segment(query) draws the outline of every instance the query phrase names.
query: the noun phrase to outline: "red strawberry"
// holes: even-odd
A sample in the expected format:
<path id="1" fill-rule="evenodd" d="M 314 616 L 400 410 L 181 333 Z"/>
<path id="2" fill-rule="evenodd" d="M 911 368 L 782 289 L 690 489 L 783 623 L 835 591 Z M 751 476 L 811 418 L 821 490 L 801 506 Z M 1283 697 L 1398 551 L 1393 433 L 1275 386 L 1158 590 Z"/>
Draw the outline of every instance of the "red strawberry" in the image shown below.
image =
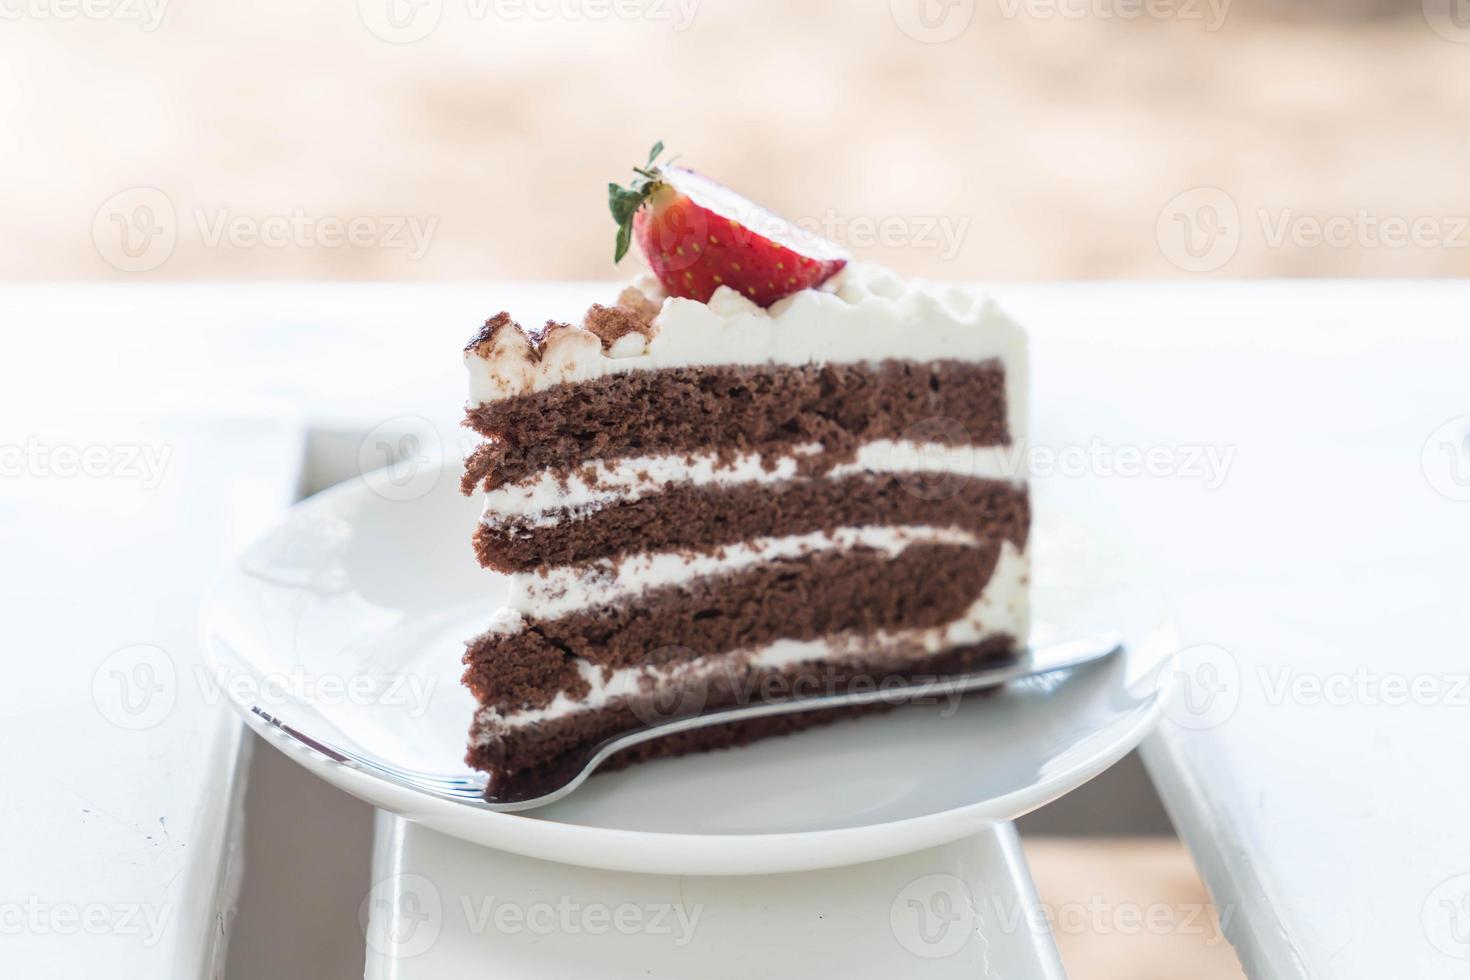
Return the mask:
<path id="1" fill-rule="evenodd" d="M 655 275 L 670 295 L 706 302 L 721 285 L 728 286 L 764 308 L 798 291 L 820 285 L 845 266 L 849 258 L 839 246 L 812 234 L 744 198 L 720 184 L 683 168 L 654 166 L 664 147 L 657 143 L 631 188 L 609 185 L 610 208 L 620 227 L 615 262 L 623 258 L 634 235 Z"/>

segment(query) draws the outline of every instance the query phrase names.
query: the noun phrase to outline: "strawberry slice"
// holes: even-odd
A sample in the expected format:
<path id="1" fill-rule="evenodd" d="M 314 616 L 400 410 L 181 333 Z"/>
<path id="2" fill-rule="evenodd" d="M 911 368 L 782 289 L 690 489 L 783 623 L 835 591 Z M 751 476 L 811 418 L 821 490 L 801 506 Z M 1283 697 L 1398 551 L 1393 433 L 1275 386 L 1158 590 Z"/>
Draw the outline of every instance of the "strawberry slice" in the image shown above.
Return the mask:
<path id="1" fill-rule="evenodd" d="M 609 206 L 619 227 L 615 263 L 624 257 L 634 236 L 651 268 L 669 295 L 707 302 L 720 286 L 727 286 L 765 308 L 785 297 L 825 282 L 848 263 L 844 249 L 789 222 L 718 183 L 684 168 L 656 165 L 664 145 L 654 146 L 646 165 L 634 168 L 639 177 L 627 188 L 609 184 Z"/>

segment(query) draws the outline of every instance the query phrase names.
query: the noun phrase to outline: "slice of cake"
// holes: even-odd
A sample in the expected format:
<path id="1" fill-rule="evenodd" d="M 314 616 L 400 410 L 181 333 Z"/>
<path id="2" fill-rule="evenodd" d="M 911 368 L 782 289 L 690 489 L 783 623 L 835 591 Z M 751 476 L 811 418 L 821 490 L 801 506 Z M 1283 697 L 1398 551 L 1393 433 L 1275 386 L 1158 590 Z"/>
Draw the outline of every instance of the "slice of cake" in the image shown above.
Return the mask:
<path id="1" fill-rule="evenodd" d="M 707 180 L 650 160 L 633 187 L 611 189 L 621 254 L 635 236 L 654 271 L 608 307 L 594 305 L 580 325 L 553 323 L 529 332 L 503 313 L 489 320 L 464 350 L 472 384 L 466 423 L 486 439 L 468 458 L 464 490 L 485 493 L 485 510 L 473 542 L 482 565 L 511 576 L 511 600 L 467 650 L 465 680 L 481 705 L 471 729 L 468 762 L 498 780 L 539 778 L 611 736 L 677 715 L 741 703 L 887 685 L 966 670 L 1013 653 L 1027 635 L 1028 492 L 1010 448 L 1025 436 L 1025 335 L 990 304 L 967 290 L 911 283 L 877 266 L 847 263 L 841 253 Z M 704 729 L 639 745 L 616 762 L 734 744 L 832 719 L 834 712 L 816 712 Z"/>

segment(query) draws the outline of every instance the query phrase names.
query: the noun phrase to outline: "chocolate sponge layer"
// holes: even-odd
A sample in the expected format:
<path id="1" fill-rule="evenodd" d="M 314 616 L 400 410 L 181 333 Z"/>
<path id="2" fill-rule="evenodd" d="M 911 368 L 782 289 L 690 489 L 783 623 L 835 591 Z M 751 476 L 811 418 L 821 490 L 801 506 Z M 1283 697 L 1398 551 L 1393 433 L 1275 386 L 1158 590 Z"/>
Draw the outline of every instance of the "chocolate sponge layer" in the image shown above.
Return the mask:
<path id="1" fill-rule="evenodd" d="M 714 366 L 632 371 L 583 382 L 560 384 L 544 390 L 470 408 L 465 424 L 489 440 L 467 458 L 463 490 L 492 489 L 548 469 L 568 469 L 590 461 L 653 454 L 707 452 L 713 446 L 726 456 L 752 452 L 772 454 L 798 445 L 820 443 L 825 451 L 806 465 L 820 469 L 845 461 L 859 444 L 878 439 L 910 439 L 980 446 L 1009 444 L 1004 366 L 997 360 L 975 363 L 950 360 L 923 362 L 886 360 L 871 364 Z"/>
<path id="2" fill-rule="evenodd" d="M 558 618 L 530 622 L 521 633 L 488 633 L 467 645 L 464 680 L 481 703 L 508 709 L 545 706 L 560 692 L 579 697 L 587 685 L 573 665 L 577 659 L 604 668 L 665 667 L 731 651 L 750 650 L 782 639 L 806 641 L 852 632 L 863 634 L 938 627 L 960 618 L 982 592 L 997 565 L 999 541 L 984 547 L 914 543 L 895 556 L 872 550 L 826 552 L 770 562 L 741 571 L 658 588 L 623 602 L 586 608 Z"/>
<path id="3" fill-rule="evenodd" d="M 496 570 L 512 572 L 642 552 L 687 548 L 707 550 L 761 536 L 781 536 L 850 527 L 889 525 L 955 527 L 1025 548 L 1030 522 L 1029 498 L 1025 485 L 953 474 L 857 474 L 836 479 L 802 478 L 775 484 L 696 485 L 671 483 L 659 494 L 611 504 L 584 516 L 569 515 L 549 527 L 507 522 L 480 525 L 473 536 L 479 562 Z"/>

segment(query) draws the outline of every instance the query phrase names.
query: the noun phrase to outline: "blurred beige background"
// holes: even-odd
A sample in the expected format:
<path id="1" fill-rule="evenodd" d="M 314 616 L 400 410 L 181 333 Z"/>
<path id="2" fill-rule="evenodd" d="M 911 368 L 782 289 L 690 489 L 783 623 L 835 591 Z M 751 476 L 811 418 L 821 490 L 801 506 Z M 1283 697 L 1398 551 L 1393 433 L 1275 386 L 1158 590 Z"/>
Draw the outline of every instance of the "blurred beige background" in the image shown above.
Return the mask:
<path id="1" fill-rule="evenodd" d="M 0 193 L 0 267 L 7 278 L 294 279 L 594 278 L 610 275 L 612 236 L 604 189 L 661 138 L 688 163 L 900 270 L 945 278 L 1026 279 L 1222 276 L 1450 276 L 1469 272 L 1470 14 L 1463 0 L 855 0 L 263 0 L 92 0 L 103 16 L 77 15 L 77 0 L 3 0 L 0 4 L 0 98 L 7 122 Z"/>
<path id="2" fill-rule="evenodd" d="M 1297 276 L 1458 276 L 1470 271 L 1470 8 L 1461 0 L 712 0 L 329 0 L 322 2 L 191 0 L 0 0 L 0 173 L 0 275 L 10 280 L 381 279 L 564 279 L 614 276 L 605 188 L 661 138 L 689 164 L 870 257 L 934 278 L 1011 280 Z M 1028 850 L 1045 903 L 1062 913 L 1099 908 L 1058 924 L 1057 937 L 1074 978 L 1239 977 L 1233 954 L 1210 925 L 1208 898 L 1183 848 L 1168 838 L 1108 841 L 1029 837 Z M 254 803 L 250 862 L 300 881 L 295 895 L 248 883 L 229 976 L 361 975 L 355 905 L 322 897 L 361 890 L 368 815 L 271 755 L 256 762 L 258 793 L 303 804 L 290 810 Z M 1124 930 L 1112 915 L 1159 906 L 1196 925 L 1155 934 Z"/>

